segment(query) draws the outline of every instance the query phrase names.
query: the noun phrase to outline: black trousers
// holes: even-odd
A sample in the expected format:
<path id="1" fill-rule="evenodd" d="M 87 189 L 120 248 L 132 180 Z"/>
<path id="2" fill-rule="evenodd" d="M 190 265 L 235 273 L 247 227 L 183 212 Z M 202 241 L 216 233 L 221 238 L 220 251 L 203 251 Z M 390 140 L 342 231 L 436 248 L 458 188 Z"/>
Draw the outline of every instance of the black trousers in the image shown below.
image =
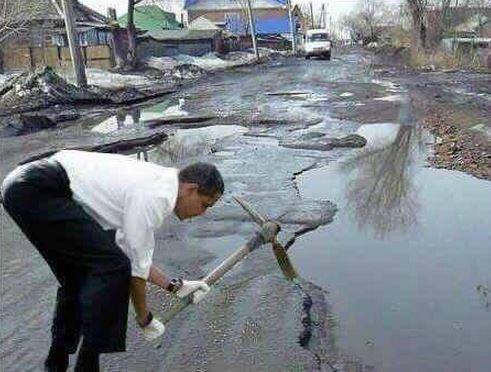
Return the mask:
<path id="1" fill-rule="evenodd" d="M 5 209 L 46 261 L 60 284 L 58 291 L 55 311 L 52 328 L 52 342 L 54 346 L 65 347 L 70 353 L 74 353 L 82 335 L 85 344 L 100 353 L 125 351 L 126 333 L 131 269 L 129 260 L 122 250 L 115 244 L 114 231 L 106 231 L 73 200 L 66 172 L 60 164 L 53 160 L 47 159 L 36 161 L 19 167 L 7 176 L 2 185 L 2 196 Z"/>

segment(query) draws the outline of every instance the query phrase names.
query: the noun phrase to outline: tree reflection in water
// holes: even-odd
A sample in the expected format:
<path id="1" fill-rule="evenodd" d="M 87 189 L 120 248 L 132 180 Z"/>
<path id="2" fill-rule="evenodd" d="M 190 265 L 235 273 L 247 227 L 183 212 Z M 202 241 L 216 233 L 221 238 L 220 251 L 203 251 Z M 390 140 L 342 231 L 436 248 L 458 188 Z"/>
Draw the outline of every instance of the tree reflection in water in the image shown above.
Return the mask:
<path id="1" fill-rule="evenodd" d="M 417 223 L 418 200 L 411 173 L 417 153 L 416 149 L 423 146 L 421 134 L 417 126 L 410 125 L 410 104 L 400 114 L 402 123 L 393 142 L 379 147 L 368 147 L 344 162 L 341 167 L 345 171 L 352 172 L 352 177 L 348 182 L 346 190 L 347 208 L 353 215 L 358 224 L 359 229 L 373 228 L 376 238 L 383 238 L 390 232 L 398 230 L 404 232 L 411 226 Z"/>

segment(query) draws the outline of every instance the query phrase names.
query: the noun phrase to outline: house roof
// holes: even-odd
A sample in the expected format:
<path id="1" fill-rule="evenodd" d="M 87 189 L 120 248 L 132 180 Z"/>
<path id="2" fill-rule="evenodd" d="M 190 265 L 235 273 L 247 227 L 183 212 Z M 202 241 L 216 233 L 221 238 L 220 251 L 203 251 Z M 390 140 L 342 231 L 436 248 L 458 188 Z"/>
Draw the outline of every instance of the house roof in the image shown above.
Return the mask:
<path id="1" fill-rule="evenodd" d="M 243 9 L 243 1 L 239 0 L 186 0 L 184 8 L 187 10 L 220 10 Z M 269 9 L 282 8 L 286 6 L 286 0 L 251 0 L 252 7 L 256 9 Z"/>
<path id="2" fill-rule="evenodd" d="M 24 6 L 27 11 L 22 15 L 23 19 L 36 20 L 63 20 L 62 6 L 59 0 L 22 0 Z M 101 24 L 106 24 L 110 21 L 105 16 L 86 6 L 80 3 L 76 0 L 73 0 L 75 18 L 77 21 L 84 21 L 95 22 Z"/>
<path id="3" fill-rule="evenodd" d="M 140 29 L 149 31 L 167 29 L 173 30 L 180 29 L 181 25 L 175 18 L 175 14 L 166 11 L 155 5 L 148 6 L 139 6 L 135 7 L 134 16 L 134 22 L 136 27 Z M 127 25 L 128 15 L 126 14 L 118 18 L 118 23 L 125 28 Z"/>
<path id="4" fill-rule="evenodd" d="M 214 23 L 206 18 L 202 16 L 201 16 L 192 21 L 188 26 L 189 29 L 198 30 L 219 30 L 220 28 Z"/>
<path id="5" fill-rule="evenodd" d="M 182 29 L 177 30 L 155 30 L 149 31 L 138 38 L 150 38 L 158 41 L 173 40 L 177 41 L 180 40 L 196 40 L 211 39 L 215 37 L 221 30 L 200 30 Z"/>

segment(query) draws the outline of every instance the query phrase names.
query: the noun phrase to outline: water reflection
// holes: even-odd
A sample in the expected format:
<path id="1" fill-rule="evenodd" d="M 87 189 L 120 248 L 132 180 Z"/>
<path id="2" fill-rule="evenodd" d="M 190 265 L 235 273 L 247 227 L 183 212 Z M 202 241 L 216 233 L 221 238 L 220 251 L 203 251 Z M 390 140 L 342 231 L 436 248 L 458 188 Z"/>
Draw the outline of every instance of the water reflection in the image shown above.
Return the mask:
<path id="1" fill-rule="evenodd" d="M 187 162 L 191 158 L 198 158 L 216 151 L 217 144 L 226 139 L 233 138 L 240 136 L 248 131 L 246 127 L 235 125 L 217 125 L 208 127 L 187 129 L 178 129 L 163 143 L 159 146 L 150 154 L 152 161 L 161 164 L 167 164 L 172 163 L 177 165 Z"/>
<path id="2" fill-rule="evenodd" d="M 138 129 L 143 127 L 146 120 L 148 120 L 162 117 L 162 113 L 142 110 L 140 107 L 134 107 L 130 108 L 124 108 L 118 109 L 114 115 L 95 126 L 91 130 L 92 132 L 103 133 L 105 134 L 128 128 Z"/>
<path id="3" fill-rule="evenodd" d="M 341 169 L 352 174 L 346 189 L 347 207 L 357 223 L 360 230 L 371 227 L 376 237 L 383 238 L 389 233 L 396 230 L 404 232 L 411 226 L 417 223 L 417 214 L 419 206 L 417 192 L 413 181 L 412 170 L 419 153 L 424 146 L 421 131 L 417 125 L 411 125 L 411 116 L 410 105 L 406 105 L 401 112 L 400 125 L 370 125 L 364 126 L 364 134 L 368 137 L 379 129 L 384 129 L 372 138 L 368 138 L 368 144 L 365 149 L 343 162 Z"/>

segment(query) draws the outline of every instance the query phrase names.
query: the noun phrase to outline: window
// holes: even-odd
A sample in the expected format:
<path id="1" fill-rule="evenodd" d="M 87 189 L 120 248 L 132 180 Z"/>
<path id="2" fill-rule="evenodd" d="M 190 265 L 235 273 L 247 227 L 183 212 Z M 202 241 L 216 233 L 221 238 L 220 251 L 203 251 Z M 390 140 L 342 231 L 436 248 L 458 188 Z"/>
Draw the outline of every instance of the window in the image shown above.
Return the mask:
<path id="1" fill-rule="evenodd" d="M 308 37 L 308 41 L 312 42 L 319 41 L 328 41 L 329 39 L 327 33 L 316 33 L 314 34 L 313 34 Z"/>

